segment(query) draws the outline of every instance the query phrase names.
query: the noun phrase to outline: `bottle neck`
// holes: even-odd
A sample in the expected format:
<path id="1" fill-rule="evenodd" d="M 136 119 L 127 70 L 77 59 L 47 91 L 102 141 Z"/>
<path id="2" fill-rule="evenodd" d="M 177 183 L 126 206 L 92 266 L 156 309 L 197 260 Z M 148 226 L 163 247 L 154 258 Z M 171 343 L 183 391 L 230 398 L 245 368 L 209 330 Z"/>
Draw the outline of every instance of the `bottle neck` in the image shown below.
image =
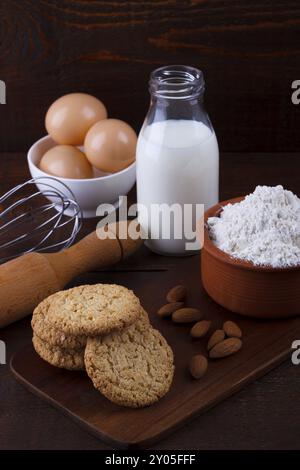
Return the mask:
<path id="1" fill-rule="evenodd" d="M 203 74 L 201 71 L 193 67 L 178 65 L 162 67 L 153 71 L 150 76 L 149 87 L 152 99 L 160 100 L 166 100 L 170 103 L 173 101 L 193 101 L 197 100 L 198 103 L 203 101 L 203 97 L 205 86 Z"/>
<path id="2" fill-rule="evenodd" d="M 151 103 L 146 120 L 148 124 L 159 121 L 174 119 L 191 120 L 200 121 L 210 126 L 209 119 L 204 108 L 203 102 L 204 94 L 204 80 L 202 72 L 195 68 L 183 66 L 168 66 L 153 71 L 150 77 L 149 85 L 151 96 Z"/>

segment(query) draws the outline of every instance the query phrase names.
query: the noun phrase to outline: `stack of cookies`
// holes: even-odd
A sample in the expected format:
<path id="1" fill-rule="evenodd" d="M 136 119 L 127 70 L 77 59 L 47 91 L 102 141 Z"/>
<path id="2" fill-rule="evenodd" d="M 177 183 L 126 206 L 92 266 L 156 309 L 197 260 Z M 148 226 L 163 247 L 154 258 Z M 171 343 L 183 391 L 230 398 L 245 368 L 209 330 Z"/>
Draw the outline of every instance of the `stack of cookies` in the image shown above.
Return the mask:
<path id="1" fill-rule="evenodd" d="M 85 370 L 96 388 L 111 401 L 122 406 L 137 407 L 151 405 L 167 393 L 172 383 L 174 371 L 172 350 L 160 333 L 151 326 L 147 315 L 134 293 L 122 286 L 105 284 L 80 286 L 53 294 L 40 303 L 36 308 L 32 316 L 33 344 L 36 352 L 46 361 L 54 366 L 72 370 Z"/>

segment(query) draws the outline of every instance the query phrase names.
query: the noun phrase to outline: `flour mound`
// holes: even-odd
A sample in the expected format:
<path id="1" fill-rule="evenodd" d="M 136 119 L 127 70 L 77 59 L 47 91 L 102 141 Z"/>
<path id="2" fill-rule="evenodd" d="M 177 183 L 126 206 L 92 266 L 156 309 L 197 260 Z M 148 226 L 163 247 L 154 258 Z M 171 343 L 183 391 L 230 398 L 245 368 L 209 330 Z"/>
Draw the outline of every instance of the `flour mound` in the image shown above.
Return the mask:
<path id="1" fill-rule="evenodd" d="M 212 217 L 208 219 L 208 226 L 211 239 L 218 248 L 236 258 L 249 261 L 256 265 L 276 267 L 288 267 L 300 264 L 300 199 L 290 191 L 286 190 L 280 185 L 274 187 L 262 186 L 257 186 L 254 192 L 249 195 L 239 203 L 226 205 L 222 211 L 219 217 Z"/>

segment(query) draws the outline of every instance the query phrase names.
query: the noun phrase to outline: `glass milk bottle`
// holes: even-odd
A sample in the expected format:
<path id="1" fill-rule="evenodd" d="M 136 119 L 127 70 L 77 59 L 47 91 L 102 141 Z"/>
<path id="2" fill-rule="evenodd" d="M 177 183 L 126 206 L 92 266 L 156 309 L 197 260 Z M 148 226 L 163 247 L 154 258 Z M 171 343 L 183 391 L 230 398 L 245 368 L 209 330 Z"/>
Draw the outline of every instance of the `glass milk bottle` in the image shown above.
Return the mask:
<path id="1" fill-rule="evenodd" d="M 196 68 L 178 65 L 163 67 L 153 71 L 149 82 L 151 98 L 150 107 L 139 135 L 137 147 L 137 189 L 138 217 L 142 228 L 148 237 L 146 244 L 153 252 L 169 255 L 185 255 L 200 247 L 195 242 L 191 244 L 191 237 L 195 232 L 197 216 L 196 206 L 204 203 L 204 210 L 218 202 L 219 170 L 219 153 L 217 140 L 213 127 L 203 106 L 204 80 L 202 72 Z M 186 232 L 186 222 L 189 222 L 194 230 Z"/>

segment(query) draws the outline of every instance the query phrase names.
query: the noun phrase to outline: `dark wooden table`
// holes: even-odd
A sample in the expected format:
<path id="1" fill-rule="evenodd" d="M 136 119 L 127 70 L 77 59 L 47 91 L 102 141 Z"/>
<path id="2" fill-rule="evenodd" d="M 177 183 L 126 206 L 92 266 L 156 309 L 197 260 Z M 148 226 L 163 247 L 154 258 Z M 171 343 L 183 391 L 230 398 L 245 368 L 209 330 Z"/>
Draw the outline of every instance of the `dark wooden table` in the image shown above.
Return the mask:
<path id="1" fill-rule="evenodd" d="M 159 449 L 300 449 L 300 400 L 299 396 L 300 382 L 300 368 L 288 361 L 279 367 L 170 436 L 154 448 Z M 23 388 L 12 376 L 8 365 L 0 365 L 0 449 L 109 449 L 106 445 L 89 435 L 61 413 Z M 264 184 L 271 185 L 280 184 L 300 194 L 299 154 L 235 154 L 224 154 L 221 158 L 221 200 L 248 193 L 253 190 L 256 184 Z M 29 177 L 24 153 L 1 153 L 0 158 L 0 185 L 1 193 Z M 0 339 L 7 343 L 7 363 L 14 352 L 30 341 L 31 332 L 29 319 L 25 319 L 0 331 Z M 144 259 L 146 263 L 166 263 L 165 259 L 149 254 L 145 248 L 139 255 L 139 260 Z M 83 228 L 82 234 L 91 229 L 96 221 L 89 221 Z M 77 280 L 83 283 L 89 279 L 88 274 Z"/>

